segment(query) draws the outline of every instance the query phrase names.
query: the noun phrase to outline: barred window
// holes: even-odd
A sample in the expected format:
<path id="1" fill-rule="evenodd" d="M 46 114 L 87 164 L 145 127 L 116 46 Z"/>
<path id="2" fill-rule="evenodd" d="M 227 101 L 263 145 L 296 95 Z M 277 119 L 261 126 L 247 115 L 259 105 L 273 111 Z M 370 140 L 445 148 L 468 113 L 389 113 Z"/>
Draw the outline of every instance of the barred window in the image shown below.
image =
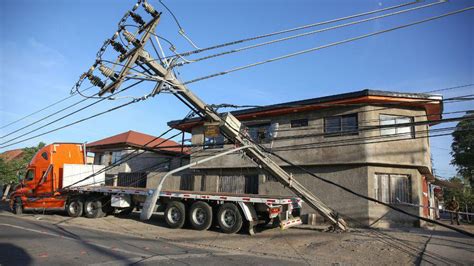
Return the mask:
<path id="1" fill-rule="evenodd" d="M 411 203 L 411 193 L 410 195 L 411 187 L 411 179 L 409 175 L 391 174 L 375 174 L 374 186 L 374 190 L 375 198 L 383 202 L 390 203 L 397 203 L 402 202 L 407 203 Z"/>

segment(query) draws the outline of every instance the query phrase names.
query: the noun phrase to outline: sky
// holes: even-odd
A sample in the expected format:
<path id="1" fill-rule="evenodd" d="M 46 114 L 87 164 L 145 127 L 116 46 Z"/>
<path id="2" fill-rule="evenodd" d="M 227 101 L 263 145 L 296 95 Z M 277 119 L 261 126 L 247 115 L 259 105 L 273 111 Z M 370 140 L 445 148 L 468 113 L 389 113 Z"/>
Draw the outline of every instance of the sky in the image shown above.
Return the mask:
<path id="1" fill-rule="evenodd" d="M 214 104 L 227 103 L 242 105 L 263 105 L 330 95 L 366 89 L 373 89 L 404 92 L 423 92 L 474 83 L 474 10 L 361 40 L 191 84 L 190 88 L 206 102 Z M 2 0 L 0 4 L 0 119 L 0 127 L 68 96 L 79 76 L 91 66 L 102 43 L 116 31 L 118 21 L 136 2 L 121 0 L 85 1 L 34 0 Z M 198 47 L 202 47 L 318 22 L 405 3 L 410 1 L 351 1 L 347 0 L 323 1 L 297 0 L 219 1 L 163 0 L 176 16 L 186 33 Z M 184 81 L 243 65 L 353 37 L 453 11 L 473 5 L 471 1 L 454 0 L 428 8 L 272 45 L 180 67 L 177 71 L 180 79 Z M 171 95 L 167 94 L 124 108 L 53 133 L 4 148 L 0 151 L 35 145 L 39 142 L 89 142 L 130 130 L 157 135 L 167 129 L 166 122 L 183 118 L 190 111 Z M 430 139 L 435 171 L 440 177 L 450 177 L 456 174 L 450 155 L 451 136 Z M 156 33 L 171 41 L 179 51 L 193 50 L 192 46 L 179 35 L 177 26 L 171 15 L 156 0 L 149 0 L 163 14 Z M 57 115 L 3 139 L 9 140 L 62 116 L 55 112 L 82 99 L 78 94 L 56 106 L 0 130 L 2 136 L 50 114 Z M 115 100 L 108 100 L 36 132 L 40 133 L 93 114 L 130 100 L 126 97 Z M 145 95 L 153 85 L 148 83 L 125 92 L 121 95 L 135 97 Z M 445 112 L 473 109 L 472 101 L 444 105 Z M 445 98 L 474 93 L 474 86 L 441 92 Z M 442 124 L 434 128 L 452 126 L 456 124 Z M 76 106 L 84 106 L 93 101 L 89 100 Z M 166 55 L 171 54 L 164 42 Z M 419 5 L 436 1 L 422 1 Z"/>

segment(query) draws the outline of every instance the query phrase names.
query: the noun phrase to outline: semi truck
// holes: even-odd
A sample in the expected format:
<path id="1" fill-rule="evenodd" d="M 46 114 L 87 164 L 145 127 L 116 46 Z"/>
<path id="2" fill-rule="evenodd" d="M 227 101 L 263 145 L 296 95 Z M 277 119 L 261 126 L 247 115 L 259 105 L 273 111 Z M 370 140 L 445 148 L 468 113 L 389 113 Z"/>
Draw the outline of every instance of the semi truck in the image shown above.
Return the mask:
<path id="1" fill-rule="evenodd" d="M 43 211 L 65 211 L 71 217 L 99 218 L 116 213 L 126 214 L 142 208 L 146 199 L 156 191 L 152 189 L 132 187 L 108 186 L 106 183 L 103 165 L 86 165 L 86 148 L 78 143 L 52 143 L 39 150 L 28 165 L 26 173 L 19 184 L 10 195 L 10 208 L 14 213 L 19 214 L 29 210 Z M 248 229 L 250 234 L 254 234 L 255 226 L 272 222 L 283 229 L 301 224 L 300 211 L 302 202 L 300 198 L 289 196 L 266 196 L 261 195 L 192 191 L 172 191 L 164 190 L 159 192 L 160 196 L 154 208 L 155 212 L 164 212 L 164 218 L 168 226 L 172 228 L 181 228 L 187 223 L 196 230 L 208 230 L 214 223 L 225 233 L 236 233 L 244 227 Z"/>

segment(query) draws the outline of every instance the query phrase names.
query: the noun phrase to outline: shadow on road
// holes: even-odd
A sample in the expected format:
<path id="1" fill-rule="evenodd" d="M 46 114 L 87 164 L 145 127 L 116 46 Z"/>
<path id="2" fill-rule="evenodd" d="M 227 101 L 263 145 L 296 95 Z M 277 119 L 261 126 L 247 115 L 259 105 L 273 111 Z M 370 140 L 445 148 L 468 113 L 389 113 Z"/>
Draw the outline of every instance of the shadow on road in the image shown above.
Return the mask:
<path id="1" fill-rule="evenodd" d="M 0 265 L 31 265 L 32 263 L 32 259 L 31 257 L 23 248 L 15 246 L 16 245 L 5 243 L 0 243 Z"/>

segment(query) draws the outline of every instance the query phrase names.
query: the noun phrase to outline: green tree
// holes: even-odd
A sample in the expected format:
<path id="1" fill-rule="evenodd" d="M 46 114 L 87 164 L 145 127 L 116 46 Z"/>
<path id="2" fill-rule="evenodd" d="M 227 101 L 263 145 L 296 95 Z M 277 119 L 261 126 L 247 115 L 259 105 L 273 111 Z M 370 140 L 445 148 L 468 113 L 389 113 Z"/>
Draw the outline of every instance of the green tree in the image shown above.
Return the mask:
<path id="1" fill-rule="evenodd" d="M 39 150 L 45 146 L 45 143 L 41 142 L 36 146 L 24 148 L 21 158 L 15 159 L 10 161 L 6 161 L 5 159 L 0 157 L 0 184 L 5 184 L 13 182 L 14 183 L 18 181 L 18 175 L 24 175 L 26 167 L 33 157 Z"/>
<path id="2" fill-rule="evenodd" d="M 457 167 L 458 173 L 464 180 L 466 184 L 470 184 L 471 187 L 474 187 L 474 126 L 474 120 L 463 120 L 458 123 L 452 135 L 453 137 L 453 143 L 451 144 L 453 160 L 450 162 Z M 472 117 L 474 114 L 474 112 L 469 112 L 466 116 Z"/>

